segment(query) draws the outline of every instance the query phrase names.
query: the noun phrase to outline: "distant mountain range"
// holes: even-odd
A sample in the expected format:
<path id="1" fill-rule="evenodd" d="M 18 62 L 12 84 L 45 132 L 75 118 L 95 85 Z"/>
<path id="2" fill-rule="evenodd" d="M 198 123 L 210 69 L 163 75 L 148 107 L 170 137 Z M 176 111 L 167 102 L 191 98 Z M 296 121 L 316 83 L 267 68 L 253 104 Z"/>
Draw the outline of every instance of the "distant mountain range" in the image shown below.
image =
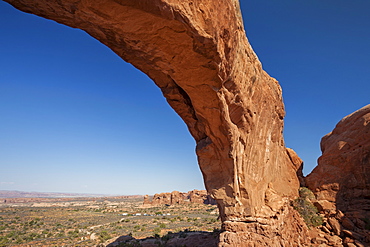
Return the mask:
<path id="1" fill-rule="evenodd" d="M 112 196 L 114 195 L 94 194 L 72 193 L 67 193 L 47 192 L 32 192 L 16 191 L 0 190 L 0 198 L 66 198 L 87 197 L 103 197 Z"/>

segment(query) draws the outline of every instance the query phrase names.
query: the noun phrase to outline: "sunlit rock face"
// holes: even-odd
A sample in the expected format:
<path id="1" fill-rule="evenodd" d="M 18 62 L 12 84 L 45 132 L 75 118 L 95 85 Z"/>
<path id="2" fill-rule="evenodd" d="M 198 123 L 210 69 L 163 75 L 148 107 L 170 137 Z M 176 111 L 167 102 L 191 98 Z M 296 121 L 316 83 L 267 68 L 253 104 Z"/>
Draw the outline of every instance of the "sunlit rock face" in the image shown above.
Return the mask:
<path id="1" fill-rule="evenodd" d="M 18 9 L 50 19 L 69 26 L 82 29 L 109 47 L 118 55 L 148 75 L 162 91 L 171 107 L 181 116 L 197 143 L 196 152 L 207 190 L 217 201 L 226 232 L 223 239 L 233 245 L 240 237 L 227 239 L 228 232 L 234 230 L 226 225 L 235 222 L 253 222 L 263 224 L 260 219 L 272 219 L 279 213 L 279 222 L 284 222 L 283 218 L 292 215 L 286 206 L 287 198 L 296 196 L 299 185 L 295 168 L 287 154 L 282 135 L 284 112 L 281 89 L 277 81 L 269 76 L 262 68 L 246 37 L 237 0 L 62 0 L 6 0 Z M 238 229 L 244 232 L 245 226 Z M 276 229 L 274 222 L 270 227 Z M 288 229 L 289 225 L 279 227 Z"/>
<path id="2" fill-rule="evenodd" d="M 155 206 L 174 205 L 187 204 L 191 203 L 206 204 L 211 204 L 215 205 L 216 203 L 214 199 L 208 194 L 206 190 L 191 190 L 193 191 L 184 192 L 174 191 L 170 192 L 160 193 L 154 194 L 153 198 L 150 200 L 148 195 L 145 195 L 144 198 L 143 206 Z"/>
<path id="3" fill-rule="evenodd" d="M 322 138 L 321 143 L 322 155 L 318 161 L 318 165 L 306 178 L 306 184 L 316 195 L 318 200 L 325 200 L 336 204 L 336 208 L 340 210 L 356 223 L 357 221 L 363 221 L 370 218 L 370 105 L 367 105 L 355 112 L 343 118 L 336 126 L 333 131 Z M 357 226 L 361 228 L 361 222 Z"/>

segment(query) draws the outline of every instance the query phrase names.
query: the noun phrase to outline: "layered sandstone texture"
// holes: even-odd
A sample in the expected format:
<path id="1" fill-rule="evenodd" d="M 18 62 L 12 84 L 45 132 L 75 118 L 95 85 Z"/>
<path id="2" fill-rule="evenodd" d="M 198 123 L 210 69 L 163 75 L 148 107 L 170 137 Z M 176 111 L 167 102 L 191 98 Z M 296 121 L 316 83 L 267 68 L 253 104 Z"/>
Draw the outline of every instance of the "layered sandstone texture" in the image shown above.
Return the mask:
<path id="1" fill-rule="evenodd" d="M 297 196 L 299 184 L 296 174 L 296 169 L 287 154 L 282 135 L 284 112 L 281 89 L 277 81 L 269 76 L 262 68 L 261 64 L 247 40 L 244 29 L 238 0 L 64 0 L 6 0 L 18 9 L 50 19 L 69 26 L 82 29 L 109 47 L 118 55 L 148 75 L 162 91 L 171 107 L 177 112 L 187 125 L 197 144 L 196 152 L 207 190 L 217 201 L 222 221 L 227 223 L 240 222 L 252 222 L 262 224 L 261 218 L 276 220 L 277 214 L 282 215 L 281 210 L 285 208 L 285 198 Z"/>
<path id="2" fill-rule="evenodd" d="M 143 206 L 149 206 L 172 205 L 177 205 L 193 203 L 204 204 L 211 204 L 215 205 L 216 201 L 208 194 L 206 190 L 191 190 L 193 191 L 185 192 L 174 191 L 172 192 L 158 193 L 153 196 L 151 200 L 150 200 L 148 195 L 147 194 L 144 198 Z"/>
<path id="3" fill-rule="evenodd" d="M 316 204 L 321 212 L 327 215 L 329 219 L 335 217 L 337 222 L 332 219 L 329 225 L 335 225 L 337 235 L 347 238 L 365 243 L 365 246 L 370 246 L 370 104 L 343 118 L 336 126 L 333 131 L 322 138 L 321 143 L 322 155 L 318 161 L 318 165 L 305 179 L 306 184 L 315 194 L 317 198 Z"/>

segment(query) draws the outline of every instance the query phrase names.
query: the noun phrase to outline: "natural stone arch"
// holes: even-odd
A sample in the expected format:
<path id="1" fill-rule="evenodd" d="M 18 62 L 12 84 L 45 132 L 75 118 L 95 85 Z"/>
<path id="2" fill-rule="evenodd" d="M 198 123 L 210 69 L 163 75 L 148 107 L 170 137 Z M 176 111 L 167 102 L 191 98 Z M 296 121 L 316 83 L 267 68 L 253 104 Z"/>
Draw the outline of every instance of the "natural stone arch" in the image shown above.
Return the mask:
<path id="1" fill-rule="evenodd" d="M 196 151 L 206 188 L 217 201 L 225 232 L 222 242 L 239 245 L 241 240 L 237 232 L 255 230 L 244 239 L 260 238 L 268 246 L 280 246 L 280 239 L 288 239 L 297 232 L 297 219 L 290 216 L 295 214 L 289 210 L 284 198 L 296 197 L 299 184 L 294 166 L 287 155 L 282 135 L 284 112 L 281 89 L 277 81 L 269 76 L 263 69 L 257 57 L 249 44 L 244 31 L 238 0 L 195 0 L 189 1 L 169 0 L 5 0 L 20 10 L 38 15 L 72 27 L 82 29 L 106 45 L 126 61 L 145 73 L 160 87 L 170 106 L 177 112 L 187 125 L 197 144 Z M 265 237 L 262 232 L 277 231 L 281 236 Z M 246 225 L 234 225 L 241 222 L 253 222 L 251 229 Z M 269 227 L 257 229 L 263 223 Z M 301 242 L 300 237 L 296 237 L 295 241 Z"/>

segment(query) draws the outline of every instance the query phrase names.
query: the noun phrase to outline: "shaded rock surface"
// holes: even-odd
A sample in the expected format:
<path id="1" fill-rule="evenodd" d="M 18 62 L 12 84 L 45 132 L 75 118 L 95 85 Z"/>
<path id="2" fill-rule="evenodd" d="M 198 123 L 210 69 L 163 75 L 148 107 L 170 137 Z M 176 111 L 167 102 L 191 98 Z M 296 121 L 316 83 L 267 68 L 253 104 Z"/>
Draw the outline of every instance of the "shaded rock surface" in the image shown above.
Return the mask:
<path id="1" fill-rule="evenodd" d="M 170 246 L 174 247 L 178 246 L 197 247 L 217 247 L 219 240 L 219 236 L 218 232 L 202 232 L 188 231 L 184 231 L 179 233 L 173 233 L 167 234 L 165 238 L 156 238 L 152 237 L 144 239 L 135 239 L 129 236 L 124 236 L 120 237 L 113 242 L 107 245 L 107 247 L 126 246 L 138 246 L 145 247 Z"/>
<path id="2" fill-rule="evenodd" d="M 286 148 L 287 154 L 295 168 L 297 177 L 298 177 L 300 185 L 300 187 L 305 187 L 305 178 L 303 174 L 303 161 L 297 154 L 294 150 L 290 148 Z"/>

